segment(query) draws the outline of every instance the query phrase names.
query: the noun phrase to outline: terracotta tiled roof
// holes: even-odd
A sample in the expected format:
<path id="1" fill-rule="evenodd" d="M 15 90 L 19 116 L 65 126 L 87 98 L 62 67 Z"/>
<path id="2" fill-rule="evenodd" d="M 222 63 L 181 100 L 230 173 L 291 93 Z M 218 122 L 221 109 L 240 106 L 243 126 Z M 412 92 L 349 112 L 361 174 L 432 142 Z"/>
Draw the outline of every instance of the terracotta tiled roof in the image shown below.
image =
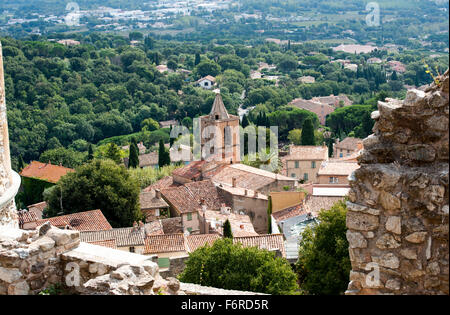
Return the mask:
<path id="1" fill-rule="evenodd" d="M 206 161 L 202 160 L 204 161 L 193 161 L 187 165 L 183 167 L 177 169 L 173 171 L 173 175 L 185 178 L 191 180 L 193 180 L 201 177 L 203 164 L 204 166 L 206 162 Z"/>
<path id="2" fill-rule="evenodd" d="M 68 226 L 74 230 L 83 231 L 88 231 L 111 230 L 112 228 L 111 226 L 100 210 L 93 210 L 60 216 L 39 220 L 37 221 L 37 225 L 39 226 L 47 222 L 49 222 L 54 226 L 62 228 Z"/>
<path id="3" fill-rule="evenodd" d="M 90 244 L 97 245 L 105 247 L 114 248 L 112 249 L 117 249 L 117 247 L 115 239 L 111 239 L 111 240 L 98 241 L 90 242 Z"/>
<path id="4" fill-rule="evenodd" d="M 327 210 L 331 208 L 335 203 L 341 200 L 344 200 L 344 197 L 338 196 L 318 196 L 308 195 L 305 200 L 305 210 L 314 214 L 315 216 L 320 210 L 324 209 Z"/>
<path id="5" fill-rule="evenodd" d="M 342 176 L 349 175 L 354 171 L 359 168 L 359 166 L 357 162 L 339 162 L 323 161 L 319 169 L 318 174 L 319 176 L 323 175 L 324 176 L 333 175 Z"/>
<path id="6" fill-rule="evenodd" d="M 146 192 L 141 192 L 139 196 L 140 206 L 141 210 L 149 209 L 153 209 L 157 208 L 158 209 L 163 208 L 167 208 L 170 206 L 161 198 L 157 198 L 156 196 L 156 192 L 157 191 L 154 190 Z"/>
<path id="7" fill-rule="evenodd" d="M 216 81 L 215 77 L 211 76 L 212 75 L 208 75 L 198 80 L 197 82 L 200 82 L 204 80 L 208 80 L 212 82 L 215 82 Z"/>
<path id="8" fill-rule="evenodd" d="M 278 180 L 295 181 L 295 179 L 287 177 L 283 175 L 279 174 L 275 174 L 271 172 L 263 170 L 253 167 L 242 164 L 232 164 L 221 168 L 211 176 L 212 180 L 217 183 L 222 183 L 232 185 L 233 178 L 237 179 L 236 180 L 236 186 L 246 189 L 255 191 L 260 189 Z"/>
<path id="9" fill-rule="evenodd" d="M 24 224 L 27 224 L 27 228 L 33 229 L 37 227 L 37 222 L 39 219 L 39 218 L 35 212 L 31 211 L 21 210 L 23 211 L 18 211 L 19 223 L 19 227 L 23 229 L 24 228 Z M 33 225 L 29 225 L 28 223 L 34 223 Z"/>
<path id="10" fill-rule="evenodd" d="M 261 249 L 273 250 L 274 249 L 279 249 L 282 255 L 282 257 L 286 257 L 286 251 L 285 251 L 283 235 L 281 234 L 270 234 L 266 235 L 262 235 L 245 237 L 233 237 L 233 243 L 241 243 L 245 247 L 257 247 Z"/>
<path id="11" fill-rule="evenodd" d="M 155 235 L 149 236 L 145 238 L 145 247 L 144 254 L 151 254 L 172 252 L 176 252 L 187 251 L 185 244 L 184 235 L 182 234 L 169 234 L 167 235 Z"/>
<path id="12" fill-rule="evenodd" d="M 44 210 L 47 206 L 47 204 L 44 200 L 43 202 L 38 203 L 27 206 L 28 210 L 31 212 L 35 212 L 38 217 L 38 219 L 42 219 L 42 214 Z"/>
<path id="13" fill-rule="evenodd" d="M 175 217 L 171 218 L 161 219 L 160 221 L 162 225 L 164 234 L 172 234 L 183 233 L 183 227 L 181 219 L 181 217 Z"/>
<path id="14" fill-rule="evenodd" d="M 297 216 L 306 214 L 307 212 L 304 207 L 302 203 L 298 205 L 294 206 L 276 212 L 272 214 L 272 216 L 277 222 L 282 221 L 292 217 L 296 217 Z"/>
<path id="15" fill-rule="evenodd" d="M 146 223 L 144 226 L 146 234 L 147 235 L 160 235 L 164 234 L 163 226 L 161 220 L 156 220 L 149 223 Z"/>
<path id="16" fill-rule="evenodd" d="M 338 143 L 334 144 L 334 149 L 342 149 L 355 151 L 360 149 L 361 148 L 357 146 L 362 144 L 363 139 L 356 138 L 352 137 L 346 137 L 345 139 Z"/>
<path id="17" fill-rule="evenodd" d="M 216 240 L 221 238 L 220 235 L 216 234 L 198 234 L 196 235 L 190 235 L 186 237 L 186 243 L 188 251 L 191 252 L 195 251 L 197 249 L 206 245 L 210 245 L 211 246 Z"/>
<path id="18" fill-rule="evenodd" d="M 203 200 L 208 209 L 218 210 L 225 201 L 223 199 L 219 194 L 217 189 L 211 180 L 205 180 L 203 181 L 193 182 L 177 187 L 162 189 L 161 192 L 165 200 L 171 205 L 180 213 L 197 212 L 201 207 L 201 201 Z"/>
<path id="19" fill-rule="evenodd" d="M 66 167 L 54 165 L 46 163 L 42 163 L 37 161 L 33 161 L 23 169 L 20 173 L 21 176 L 26 177 L 33 178 L 37 178 L 49 182 L 53 183 L 57 183 L 61 177 L 65 175 L 70 172 L 74 172 L 74 170 Z"/>
<path id="20" fill-rule="evenodd" d="M 139 167 L 144 168 L 142 167 L 146 167 L 158 165 L 158 152 L 149 152 L 151 153 L 139 155 Z"/>
<path id="21" fill-rule="evenodd" d="M 328 146 L 303 146 L 291 145 L 289 149 L 289 154 L 285 158 L 286 161 L 291 160 L 308 160 L 306 161 L 313 160 L 328 160 Z"/>
<path id="22" fill-rule="evenodd" d="M 335 110 L 335 107 L 334 107 L 330 105 L 310 100 L 306 100 L 299 98 L 300 99 L 295 99 L 288 104 L 296 107 L 307 110 L 314 113 L 318 116 L 319 120 L 322 125 L 325 125 L 326 119 L 327 116 Z"/>
<path id="23" fill-rule="evenodd" d="M 202 210 L 200 214 L 203 218 L 204 217 L 209 224 L 212 230 L 222 235 L 223 233 L 223 225 L 228 218 L 231 226 L 232 232 L 234 237 L 245 236 L 253 236 L 258 235 L 254 229 L 254 227 L 249 216 L 244 214 L 236 214 L 232 212 L 228 214 L 224 214 L 218 211 L 208 210 L 204 211 Z"/>
<path id="24" fill-rule="evenodd" d="M 146 234 L 145 229 L 141 228 L 128 227 L 126 228 L 117 228 L 109 230 L 99 231 L 81 231 L 80 236 L 82 242 L 92 243 L 108 241 L 115 240 L 117 247 L 132 246 L 143 246 Z"/>
<path id="25" fill-rule="evenodd" d="M 149 186 L 144 189 L 143 188 L 143 192 L 149 192 L 153 190 L 158 189 L 160 190 L 164 188 L 173 187 L 174 185 L 172 176 L 167 176 L 163 178 Z"/>

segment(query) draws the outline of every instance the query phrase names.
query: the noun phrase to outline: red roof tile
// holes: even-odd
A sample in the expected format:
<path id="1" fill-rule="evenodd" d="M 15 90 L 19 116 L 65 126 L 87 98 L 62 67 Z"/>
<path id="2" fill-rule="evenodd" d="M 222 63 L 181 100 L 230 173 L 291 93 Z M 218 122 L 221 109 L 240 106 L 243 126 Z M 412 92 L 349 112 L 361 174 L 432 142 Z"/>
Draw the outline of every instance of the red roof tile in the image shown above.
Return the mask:
<path id="1" fill-rule="evenodd" d="M 32 161 L 29 165 L 24 168 L 20 173 L 21 176 L 26 177 L 33 178 L 37 178 L 49 182 L 53 183 L 57 183 L 60 179 L 63 176 L 70 172 L 74 172 L 74 170 L 66 167 L 54 165 L 46 163 L 42 163 L 37 161 Z"/>
<path id="2" fill-rule="evenodd" d="M 170 187 L 174 187 L 177 185 L 174 185 L 172 176 L 167 176 L 163 178 L 149 186 L 144 189 L 143 188 L 143 192 L 149 192 L 156 189 L 162 190 L 161 189 Z"/>
<path id="3" fill-rule="evenodd" d="M 286 253 L 284 245 L 284 239 L 282 234 L 270 234 L 266 235 L 262 235 L 243 237 L 233 237 L 233 243 L 241 243 L 245 247 L 258 247 L 259 249 L 263 249 L 272 250 L 277 249 L 281 251 L 282 257 L 286 257 Z"/>
<path id="4" fill-rule="evenodd" d="M 113 228 L 111 226 L 100 210 L 93 210 L 60 216 L 39 220 L 37 221 L 37 225 L 39 226 L 49 221 L 51 225 L 61 228 L 68 226 L 75 230 L 82 231 L 90 231 L 109 230 Z"/>
<path id="5" fill-rule="evenodd" d="M 215 210 L 219 210 L 222 204 L 225 203 L 224 199 L 220 196 L 216 187 L 210 180 L 206 180 L 202 181 L 188 183 L 182 186 L 164 189 L 161 192 L 163 196 L 169 204 L 175 208 L 178 212 L 183 213 L 195 212 L 201 209 L 201 201 L 203 200 L 208 209 Z"/>
<path id="6" fill-rule="evenodd" d="M 145 237 L 145 247 L 144 254 L 152 254 L 159 253 L 174 252 L 187 251 L 185 245 L 184 234 L 167 234 L 165 235 L 153 235 Z"/>
<path id="7" fill-rule="evenodd" d="M 211 246 L 216 240 L 221 238 L 221 236 L 217 234 L 199 234 L 195 235 L 190 235 L 186 237 L 186 244 L 189 252 L 192 252 L 199 248 L 204 246 L 207 245 Z"/>
<path id="8" fill-rule="evenodd" d="M 276 212 L 272 214 L 272 217 L 277 221 L 282 221 L 292 217 L 294 217 L 302 215 L 307 214 L 307 212 L 302 204 L 298 204 L 300 205 L 293 206 Z"/>

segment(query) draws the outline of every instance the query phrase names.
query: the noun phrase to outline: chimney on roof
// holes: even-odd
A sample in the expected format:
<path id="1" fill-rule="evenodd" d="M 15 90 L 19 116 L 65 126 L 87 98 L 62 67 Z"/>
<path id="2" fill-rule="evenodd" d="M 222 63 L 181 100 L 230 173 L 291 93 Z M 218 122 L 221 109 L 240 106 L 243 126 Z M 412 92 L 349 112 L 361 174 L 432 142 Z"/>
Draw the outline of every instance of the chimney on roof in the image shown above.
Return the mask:
<path id="1" fill-rule="evenodd" d="M 155 196 L 157 199 L 161 199 L 161 193 L 159 189 L 155 189 Z"/>
<path id="2" fill-rule="evenodd" d="M 236 180 L 237 180 L 234 176 L 232 179 L 232 187 L 235 188 L 236 186 Z"/>
<path id="3" fill-rule="evenodd" d="M 249 195 L 248 194 L 248 190 L 246 189 L 243 191 L 245 192 L 245 196 Z"/>
<path id="4" fill-rule="evenodd" d="M 244 225 L 242 223 L 240 226 L 240 229 L 244 230 L 242 229 L 244 229 Z"/>
<path id="5" fill-rule="evenodd" d="M 59 166 L 62 167 L 62 163 L 60 161 Z"/>
<path id="6" fill-rule="evenodd" d="M 258 191 L 255 190 L 254 192 L 254 196 L 255 198 L 258 197 Z"/>

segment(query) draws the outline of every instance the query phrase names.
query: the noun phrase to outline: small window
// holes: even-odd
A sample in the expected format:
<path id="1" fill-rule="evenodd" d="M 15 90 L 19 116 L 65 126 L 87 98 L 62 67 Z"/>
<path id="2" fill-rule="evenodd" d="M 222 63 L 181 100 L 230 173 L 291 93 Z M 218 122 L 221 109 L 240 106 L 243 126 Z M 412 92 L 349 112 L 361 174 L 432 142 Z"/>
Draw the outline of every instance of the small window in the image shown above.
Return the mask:
<path id="1" fill-rule="evenodd" d="M 313 161 L 311 163 L 311 168 L 314 168 L 312 169 L 316 168 L 316 163 L 317 162 Z"/>
<path id="2" fill-rule="evenodd" d="M 135 253 L 135 247 L 133 246 L 132 245 L 129 249 L 129 250 L 131 253 Z"/>
<path id="3" fill-rule="evenodd" d="M 343 157 L 343 153 L 339 153 L 341 154 L 338 156 Z"/>
<path id="4" fill-rule="evenodd" d="M 295 161 L 295 168 L 299 168 L 299 161 Z"/>
<path id="5" fill-rule="evenodd" d="M 303 181 L 307 181 L 308 179 L 308 173 L 304 173 L 303 179 L 305 180 Z"/>
<path id="6" fill-rule="evenodd" d="M 218 120 L 219 120 L 219 115 L 215 115 L 215 119 Z"/>
<path id="7" fill-rule="evenodd" d="M 294 178 L 296 177 L 296 174 L 295 173 L 291 173 L 291 177 Z"/>
<path id="8" fill-rule="evenodd" d="M 192 228 L 190 227 L 186 229 L 188 230 L 187 231 L 190 233 L 192 232 Z"/>
<path id="9" fill-rule="evenodd" d="M 192 219 L 192 213 L 188 213 L 187 216 L 187 221 L 191 221 Z"/>

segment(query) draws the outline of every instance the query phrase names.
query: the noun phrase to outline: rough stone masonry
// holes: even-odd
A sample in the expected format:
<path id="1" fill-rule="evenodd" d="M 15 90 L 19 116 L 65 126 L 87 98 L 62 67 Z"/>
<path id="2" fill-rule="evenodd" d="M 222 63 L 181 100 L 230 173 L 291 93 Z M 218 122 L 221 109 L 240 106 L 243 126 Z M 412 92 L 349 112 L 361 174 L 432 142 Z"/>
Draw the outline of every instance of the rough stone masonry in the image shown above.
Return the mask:
<path id="1" fill-rule="evenodd" d="M 449 118 L 449 74 L 448 70 L 424 91 L 409 90 L 404 101 L 389 99 L 378 103 L 378 111 L 371 113 L 375 123 L 372 134 L 364 140 L 364 150 L 359 159 L 360 167 L 351 177 L 347 218 L 349 250 L 352 267 L 347 294 L 449 294 Z"/>

